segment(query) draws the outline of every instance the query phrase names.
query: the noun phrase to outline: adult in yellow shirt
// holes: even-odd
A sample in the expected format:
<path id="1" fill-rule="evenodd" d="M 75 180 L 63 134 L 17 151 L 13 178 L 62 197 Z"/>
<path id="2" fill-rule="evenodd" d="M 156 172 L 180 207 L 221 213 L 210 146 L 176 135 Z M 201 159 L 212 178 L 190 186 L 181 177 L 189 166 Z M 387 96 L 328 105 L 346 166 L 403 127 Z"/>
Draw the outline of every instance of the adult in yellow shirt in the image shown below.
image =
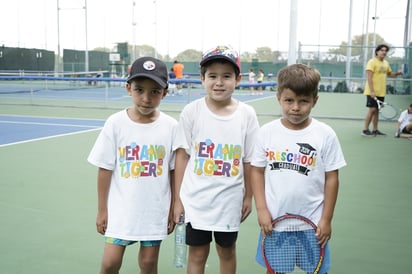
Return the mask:
<path id="1" fill-rule="evenodd" d="M 404 73 L 400 72 L 392 72 L 391 68 L 388 62 L 384 59 L 389 51 L 389 47 L 385 44 L 381 44 L 376 47 L 375 52 L 375 57 L 369 60 L 366 67 L 367 81 L 365 87 L 364 93 L 367 99 L 366 106 L 368 107 L 368 111 L 365 118 L 364 127 L 362 135 L 371 137 L 378 136 L 382 136 L 386 134 L 378 130 L 379 113 L 376 98 L 383 102 L 386 95 L 386 77 L 395 77 Z M 372 123 L 372 131 L 369 130 L 370 123 Z"/>

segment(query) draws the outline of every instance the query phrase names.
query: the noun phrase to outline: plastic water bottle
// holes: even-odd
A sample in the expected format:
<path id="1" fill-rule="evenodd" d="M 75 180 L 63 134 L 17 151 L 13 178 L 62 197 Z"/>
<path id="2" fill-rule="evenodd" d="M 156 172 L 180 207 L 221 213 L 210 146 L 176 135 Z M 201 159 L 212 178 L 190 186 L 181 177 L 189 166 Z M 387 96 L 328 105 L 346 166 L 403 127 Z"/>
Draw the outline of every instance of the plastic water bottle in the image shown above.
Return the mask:
<path id="1" fill-rule="evenodd" d="M 179 224 L 176 225 L 175 230 L 175 249 L 174 260 L 174 264 L 176 268 L 182 268 L 186 267 L 187 253 L 187 247 L 185 242 L 186 234 L 186 226 L 184 222 L 184 217 L 182 214 L 179 219 Z"/>

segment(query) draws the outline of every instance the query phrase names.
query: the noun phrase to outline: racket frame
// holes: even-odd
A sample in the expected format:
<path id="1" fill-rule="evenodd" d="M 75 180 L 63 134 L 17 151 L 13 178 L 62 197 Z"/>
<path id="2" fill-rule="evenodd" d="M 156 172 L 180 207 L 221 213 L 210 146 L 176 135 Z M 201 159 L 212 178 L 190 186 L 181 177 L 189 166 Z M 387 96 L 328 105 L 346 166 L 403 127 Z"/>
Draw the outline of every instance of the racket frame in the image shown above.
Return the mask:
<path id="1" fill-rule="evenodd" d="M 378 108 L 378 110 L 381 116 L 386 120 L 392 120 L 398 116 L 398 110 L 392 105 L 386 102 L 382 101 L 375 97 L 374 100 L 375 98 Z M 389 108 L 393 111 L 394 114 L 389 116 L 385 115 L 382 111 L 382 110 L 384 107 Z"/>
<path id="2" fill-rule="evenodd" d="M 286 219 L 297 219 L 302 221 L 306 223 L 311 226 L 316 233 L 317 227 L 312 221 L 307 218 L 300 215 L 288 213 L 285 214 L 272 220 L 272 227 L 274 228 L 276 224 L 277 223 Z M 263 258 L 267 269 L 270 274 L 276 274 L 277 272 L 272 269 L 266 257 L 265 247 L 265 243 L 266 235 L 262 235 L 262 243 L 261 245 Z M 318 263 L 314 270 L 313 274 L 318 274 L 319 271 L 322 265 L 324 256 L 324 247 L 320 246 L 320 255 Z"/>

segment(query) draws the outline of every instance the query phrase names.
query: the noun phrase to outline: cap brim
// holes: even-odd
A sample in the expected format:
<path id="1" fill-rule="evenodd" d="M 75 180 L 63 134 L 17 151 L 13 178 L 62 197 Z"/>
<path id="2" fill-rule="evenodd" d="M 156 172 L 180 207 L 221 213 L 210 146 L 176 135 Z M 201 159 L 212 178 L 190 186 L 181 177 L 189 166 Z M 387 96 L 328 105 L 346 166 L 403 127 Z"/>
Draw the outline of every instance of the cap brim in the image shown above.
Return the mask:
<path id="1" fill-rule="evenodd" d="M 168 83 L 163 81 L 162 79 L 152 74 L 140 73 L 133 75 L 128 78 L 127 81 L 128 82 L 136 78 L 148 78 L 154 81 L 158 84 L 163 88 L 167 88 L 168 87 Z"/>
<path id="2" fill-rule="evenodd" d="M 228 57 L 222 55 L 218 55 L 216 56 L 211 56 L 205 59 L 204 59 L 200 62 L 200 66 L 202 66 L 208 62 L 214 60 L 220 59 L 224 59 L 224 60 L 228 61 L 233 64 L 240 70 L 239 65 L 232 59 Z"/>

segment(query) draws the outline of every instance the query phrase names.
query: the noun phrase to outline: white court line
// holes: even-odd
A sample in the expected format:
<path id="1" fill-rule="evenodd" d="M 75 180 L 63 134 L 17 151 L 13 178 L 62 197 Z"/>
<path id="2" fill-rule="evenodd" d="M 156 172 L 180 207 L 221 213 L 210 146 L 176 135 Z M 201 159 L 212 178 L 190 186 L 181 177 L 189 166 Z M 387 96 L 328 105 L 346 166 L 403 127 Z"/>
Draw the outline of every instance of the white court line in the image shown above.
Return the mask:
<path id="1" fill-rule="evenodd" d="M 0 114 L 0 117 L 15 117 L 28 118 L 32 118 L 36 119 L 39 118 L 50 119 L 69 120 L 79 120 L 83 121 L 83 120 L 102 121 L 106 121 L 103 119 L 83 118 L 64 117 L 56 116 L 46 116 L 28 115 L 10 114 Z"/>
<path id="2" fill-rule="evenodd" d="M 31 122 L 12 121 L 1 121 L 0 119 L 0 123 L 9 124 L 19 124 L 34 125 L 38 125 L 53 126 L 72 127 L 77 127 L 92 128 L 96 128 L 96 126 L 83 125 L 73 124 L 69 124 L 51 123 Z M 100 125 L 99 128 L 101 128 Z"/>
<path id="3" fill-rule="evenodd" d="M 27 143 L 37 141 L 49 139 L 59 137 L 68 136 L 83 133 L 100 130 L 103 127 L 98 127 L 100 128 L 96 128 L 87 130 L 73 132 L 69 133 L 55 135 L 45 136 L 47 137 L 35 138 L 33 139 L 16 142 L 4 144 L 0 144 L 0 148 L 3 147 L 19 144 Z"/>

